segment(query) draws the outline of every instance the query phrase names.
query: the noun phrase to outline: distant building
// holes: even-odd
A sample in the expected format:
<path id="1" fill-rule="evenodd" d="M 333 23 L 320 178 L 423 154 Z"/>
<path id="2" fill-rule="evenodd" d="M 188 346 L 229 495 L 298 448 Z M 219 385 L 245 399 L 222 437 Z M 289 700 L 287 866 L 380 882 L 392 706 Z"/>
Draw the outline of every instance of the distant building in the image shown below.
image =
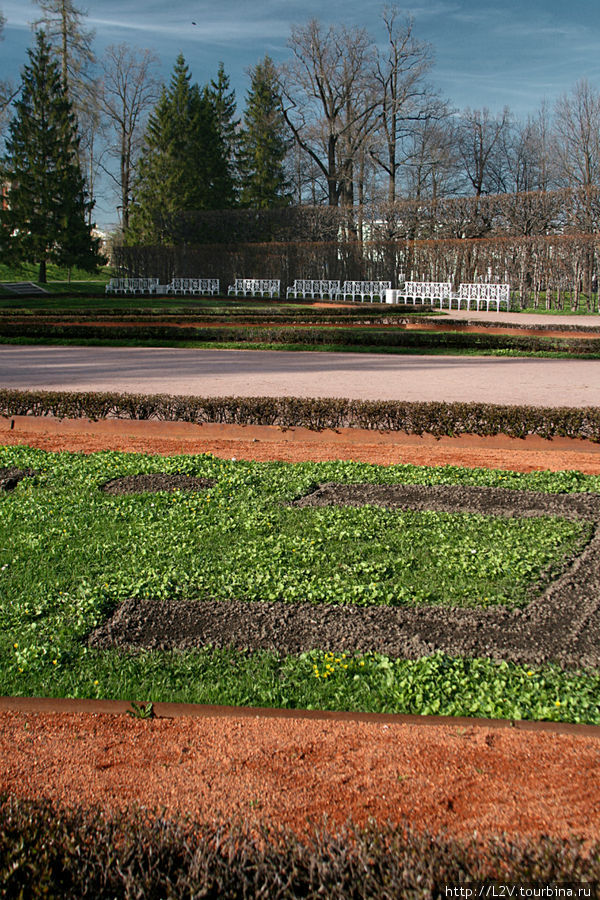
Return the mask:
<path id="1" fill-rule="evenodd" d="M 5 210 L 9 208 L 8 198 L 10 189 L 10 182 L 6 181 L 0 182 L 0 209 Z"/>

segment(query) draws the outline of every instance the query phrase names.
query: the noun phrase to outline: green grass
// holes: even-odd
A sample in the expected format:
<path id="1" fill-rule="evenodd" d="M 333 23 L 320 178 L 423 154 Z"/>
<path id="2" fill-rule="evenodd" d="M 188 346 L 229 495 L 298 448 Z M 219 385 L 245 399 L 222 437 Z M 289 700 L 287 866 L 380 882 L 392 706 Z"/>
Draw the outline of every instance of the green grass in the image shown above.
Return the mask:
<path id="1" fill-rule="evenodd" d="M 47 266 L 47 277 L 49 284 L 60 282 L 67 284 L 71 282 L 89 282 L 97 284 L 104 290 L 104 286 L 111 276 L 110 267 L 102 267 L 93 273 L 75 267 L 70 270 L 50 262 Z M 14 264 L 10 265 L 0 262 L 0 282 L 8 282 L 31 281 L 38 284 L 39 265 L 31 263 Z"/>
<path id="2" fill-rule="evenodd" d="M 600 721 L 597 674 L 578 675 L 550 667 L 531 670 L 487 660 L 450 659 L 440 655 L 416 661 L 395 661 L 373 654 L 350 657 L 327 656 L 319 651 L 294 657 L 207 649 L 185 653 L 125 653 L 93 651 L 83 646 L 83 637 L 128 597 L 226 598 L 369 604 L 523 605 L 540 574 L 582 546 L 591 533 L 588 524 L 547 518 L 497 520 L 490 517 L 345 508 L 291 508 L 285 504 L 323 481 L 394 483 L 466 483 L 552 491 L 600 491 L 600 478 L 573 473 L 513 473 L 453 468 L 382 467 L 350 462 L 286 464 L 238 462 L 206 456 L 157 457 L 109 452 L 87 456 L 19 448 L 0 448 L 0 465 L 30 466 L 39 473 L 0 498 L 0 694 L 77 696 L 317 708 Z M 195 493 L 106 496 L 97 486 L 111 477 L 149 471 L 183 472 L 217 479 L 214 488 Z"/>

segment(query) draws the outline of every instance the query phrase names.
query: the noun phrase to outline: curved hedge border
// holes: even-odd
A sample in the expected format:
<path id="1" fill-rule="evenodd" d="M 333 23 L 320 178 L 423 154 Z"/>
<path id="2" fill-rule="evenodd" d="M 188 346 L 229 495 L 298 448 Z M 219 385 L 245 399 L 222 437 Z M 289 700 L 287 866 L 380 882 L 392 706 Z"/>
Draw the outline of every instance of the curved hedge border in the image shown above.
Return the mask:
<path id="1" fill-rule="evenodd" d="M 100 419 L 111 418 L 247 425 L 274 425 L 282 428 L 305 427 L 316 431 L 351 427 L 386 432 L 401 432 L 420 435 L 427 433 L 437 437 L 470 434 L 485 436 L 502 434 L 518 438 L 534 435 L 547 439 L 555 437 L 577 438 L 600 442 L 600 406 L 586 408 L 505 406 L 497 404 L 354 400 L 339 398 L 256 397 L 201 397 L 180 395 L 97 392 L 26 391 L 0 389 L 0 415 L 8 417 L 22 415 Z"/>

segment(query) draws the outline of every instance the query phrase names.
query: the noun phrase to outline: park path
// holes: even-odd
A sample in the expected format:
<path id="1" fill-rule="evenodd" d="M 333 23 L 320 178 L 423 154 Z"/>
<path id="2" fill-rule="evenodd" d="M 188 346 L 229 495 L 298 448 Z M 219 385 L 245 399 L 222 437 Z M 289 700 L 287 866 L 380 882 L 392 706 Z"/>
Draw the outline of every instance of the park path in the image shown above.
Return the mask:
<path id="1" fill-rule="evenodd" d="M 465 402 L 473 401 L 523 405 L 584 407 L 600 405 L 599 360 L 392 355 L 381 354 L 152 348 L 32 346 L 0 346 L 0 388 L 159 393 L 210 396 L 266 396 L 345 397 L 354 399 Z"/>

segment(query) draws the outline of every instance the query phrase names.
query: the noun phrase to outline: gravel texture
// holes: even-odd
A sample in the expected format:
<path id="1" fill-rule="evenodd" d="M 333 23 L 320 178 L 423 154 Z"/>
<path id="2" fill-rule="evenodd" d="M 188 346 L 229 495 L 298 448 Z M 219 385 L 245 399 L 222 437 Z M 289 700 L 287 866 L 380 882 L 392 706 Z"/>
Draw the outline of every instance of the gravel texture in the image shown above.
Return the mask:
<path id="1" fill-rule="evenodd" d="M 36 474 L 33 469 L 20 469 L 16 467 L 0 467 L 0 491 L 8 492 L 14 490 L 18 483 L 26 477 L 30 477 Z"/>
<path id="2" fill-rule="evenodd" d="M 338 352 L 306 352 L 127 347 L 23 346 L 0 345 L 0 387 L 25 390 L 108 391 L 149 394 L 158 393 L 219 397 L 284 396 L 415 401 L 478 402 L 509 405 L 589 407 L 598 405 L 597 360 L 571 359 L 406 355 Z"/>
<path id="3" fill-rule="evenodd" d="M 121 495 L 148 492 L 155 493 L 161 491 L 172 492 L 178 490 L 201 490 L 211 487 L 215 484 L 214 480 L 179 474 L 153 473 L 147 473 L 116 478 L 112 479 L 100 486 L 101 491 L 111 495 Z"/>
<path id="4" fill-rule="evenodd" d="M 454 656 L 482 656 L 532 665 L 554 662 L 564 666 L 600 668 L 600 531 L 596 528 L 590 542 L 553 583 L 524 609 L 495 608 L 479 610 L 437 607 L 407 608 L 273 602 L 217 601 L 190 602 L 132 599 L 120 604 L 113 617 L 89 635 L 89 645 L 96 648 L 187 650 L 208 645 L 252 650 L 265 649 L 288 655 L 316 648 L 341 652 L 374 651 L 394 657 L 415 658 L 441 651 Z M 496 515 L 552 515 L 596 521 L 600 520 L 600 496 L 589 494 L 550 494 L 468 486 L 368 485 L 327 485 L 296 501 L 296 505 L 310 505 L 375 503 L 393 508 L 428 509 Z"/>

